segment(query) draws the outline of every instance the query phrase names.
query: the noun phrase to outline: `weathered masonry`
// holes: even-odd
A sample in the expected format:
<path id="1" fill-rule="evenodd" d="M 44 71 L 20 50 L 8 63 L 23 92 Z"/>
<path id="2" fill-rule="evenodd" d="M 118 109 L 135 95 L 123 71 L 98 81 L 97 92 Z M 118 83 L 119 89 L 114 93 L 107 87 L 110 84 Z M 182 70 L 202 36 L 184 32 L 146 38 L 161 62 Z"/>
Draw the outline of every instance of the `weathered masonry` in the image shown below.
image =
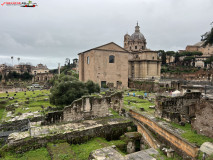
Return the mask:
<path id="1" fill-rule="evenodd" d="M 162 141 L 171 147 L 180 155 L 184 157 L 189 157 L 195 160 L 198 155 L 198 152 L 199 148 L 198 148 L 194 145 L 188 142 L 179 136 L 173 133 L 167 129 L 161 126 L 152 120 L 145 116 L 131 110 L 129 112 L 131 117 L 132 117 L 140 122 L 150 129 L 152 132 L 157 134 L 161 140 Z M 139 132 L 141 131 L 139 130 L 138 130 Z M 148 141 L 150 140 L 148 139 L 147 139 Z M 150 144 L 152 143 L 151 141 Z"/>
<path id="2" fill-rule="evenodd" d="M 46 115 L 44 124 L 49 124 L 56 123 L 64 121 L 64 122 L 79 121 L 79 120 L 95 118 L 100 117 L 104 117 L 109 115 L 109 109 L 110 107 L 114 109 L 119 112 L 120 112 L 121 109 L 123 104 L 122 96 L 122 92 L 118 92 L 114 93 L 109 96 L 104 97 L 90 96 L 85 96 L 79 99 L 74 101 L 71 105 L 65 107 L 63 111 L 61 111 L 51 112 Z"/>
<path id="3" fill-rule="evenodd" d="M 186 93 L 182 96 L 174 97 L 170 97 L 158 96 L 156 99 L 156 105 L 155 116 L 161 118 L 163 118 L 167 120 L 177 122 L 175 123 L 184 122 L 190 122 L 193 117 L 194 119 L 195 115 L 195 105 L 200 101 L 201 93 L 199 92 L 192 92 L 190 93 Z"/>

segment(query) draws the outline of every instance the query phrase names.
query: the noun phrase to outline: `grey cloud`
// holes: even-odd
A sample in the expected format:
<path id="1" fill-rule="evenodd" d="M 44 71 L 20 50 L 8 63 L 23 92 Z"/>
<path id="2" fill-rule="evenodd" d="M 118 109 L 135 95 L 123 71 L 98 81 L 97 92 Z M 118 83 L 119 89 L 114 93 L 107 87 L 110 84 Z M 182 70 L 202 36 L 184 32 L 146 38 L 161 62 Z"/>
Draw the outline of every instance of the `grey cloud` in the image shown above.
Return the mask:
<path id="1" fill-rule="evenodd" d="M 127 32 L 132 35 L 137 20 L 138 21 L 142 32 L 146 38 L 149 48 L 155 50 L 161 49 L 168 50 L 175 50 L 184 49 L 189 44 L 194 44 L 200 40 L 200 35 L 211 29 L 209 24 L 213 21 L 213 1 L 211 0 L 79 0 L 66 0 L 62 1 L 54 0 L 47 0 L 43 1 L 33 0 L 38 3 L 38 7 L 32 8 L 10 7 L 5 6 L 0 8 L 0 13 L 1 17 L 0 24 L 0 56 L 2 56 L 0 63 L 6 61 L 10 62 L 9 56 L 18 56 L 24 61 L 32 61 L 34 65 L 42 60 L 42 63 L 46 63 L 50 67 L 57 67 L 58 63 L 63 63 L 66 57 L 73 58 L 77 57 L 78 53 L 83 51 L 112 41 L 123 46 L 123 37 Z"/>

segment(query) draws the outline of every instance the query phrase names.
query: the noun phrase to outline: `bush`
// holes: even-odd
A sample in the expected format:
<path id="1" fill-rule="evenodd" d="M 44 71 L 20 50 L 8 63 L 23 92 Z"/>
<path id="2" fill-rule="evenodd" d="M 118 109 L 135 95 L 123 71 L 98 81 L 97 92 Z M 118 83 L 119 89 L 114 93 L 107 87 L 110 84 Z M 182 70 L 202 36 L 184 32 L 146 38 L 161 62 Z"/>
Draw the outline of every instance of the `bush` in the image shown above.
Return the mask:
<path id="1" fill-rule="evenodd" d="M 49 91 L 51 92 L 50 99 L 50 103 L 56 105 L 69 105 L 75 100 L 82 97 L 83 95 L 87 95 L 96 92 L 100 92 L 100 88 L 98 84 L 97 84 L 92 81 L 88 81 L 85 83 L 82 82 L 71 76 L 67 75 L 62 75 L 54 80 L 52 83 L 54 84 L 53 88 Z"/>
<path id="2" fill-rule="evenodd" d="M 55 86 L 51 89 L 50 102 L 51 104 L 58 105 L 68 105 L 72 103 L 75 100 L 79 98 L 81 98 L 81 96 L 88 94 L 88 91 L 84 83 L 79 81 L 68 81 L 66 82 L 61 82 Z"/>
<path id="3" fill-rule="evenodd" d="M 85 84 L 88 90 L 89 94 L 97 92 L 100 92 L 100 86 L 96 83 L 94 83 L 94 82 L 90 80 L 85 83 Z"/>

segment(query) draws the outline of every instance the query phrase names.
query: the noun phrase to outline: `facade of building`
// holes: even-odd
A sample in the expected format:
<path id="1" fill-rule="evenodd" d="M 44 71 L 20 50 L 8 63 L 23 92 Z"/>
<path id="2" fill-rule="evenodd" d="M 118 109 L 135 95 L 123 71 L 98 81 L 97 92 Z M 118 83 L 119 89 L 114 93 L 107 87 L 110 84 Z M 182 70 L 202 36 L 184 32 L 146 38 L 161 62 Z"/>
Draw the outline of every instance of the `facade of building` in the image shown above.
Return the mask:
<path id="1" fill-rule="evenodd" d="M 36 73 L 38 74 L 34 75 L 33 79 L 32 77 L 32 82 L 35 83 L 37 83 L 38 81 L 38 83 L 42 82 L 46 82 L 51 79 L 52 79 L 54 75 L 51 73 Z"/>
<path id="2" fill-rule="evenodd" d="M 38 66 L 32 67 L 32 72 L 30 72 L 34 75 L 38 74 L 39 73 L 49 73 L 49 70 L 46 65 L 40 64 L 36 65 Z"/>
<path id="3" fill-rule="evenodd" d="M 157 52 L 149 50 L 145 50 L 138 52 L 134 53 L 130 53 L 128 72 L 129 78 L 133 80 L 154 79 L 158 79 L 160 78 L 161 66 L 161 62 L 158 58 L 158 56 Z"/>
<path id="4" fill-rule="evenodd" d="M 202 52 L 204 54 L 201 56 L 205 57 L 209 57 L 213 55 L 213 45 L 209 45 L 203 46 L 204 42 L 205 41 L 200 41 L 202 42 L 199 42 L 193 45 L 187 45 L 186 50 L 187 51 L 193 52 L 196 51 Z"/>
<path id="5" fill-rule="evenodd" d="M 81 53 L 79 53 L 79 78 L 80 80 L 85 82 L 89 80 L 91 80 L 97 83 L 102 87 L 109 85 L 113 87 L 117 87 L 120 85 L 128 87 L 128 60 L 129 52 L 124 49 L 116 44 L 112 42 L 105 45 L 95 48 L 89 50 Z"/>
<path id="6" fill-rule="evenodd" d="M 124 37 L 124 49 L 125 49 L 131 52 L 134 51 L 141 51 L 146 49 L 146 40 L 144 36 L 140 31 L 140 27 L 138 26 L 138 22 L 137 25 L 135 27 L 135 31 L 131 36 L 127 34 Z"/>
<path id="7" fill-rule="evenodd" d="M 118 87 L 116 88 L 124 87 L 124 88 L 128 87 L 128 79 L 134 80 L 155 79 L 159 79 L 160 77 L 161 66 L 161 62 L 158 58 L 157 52 L 146 49 L 146 40 L 142 33 L 140 33 L 138 23 L 135 28 L 135 31 L 130 37 L 127 33 L 124 37 L 124 48 L 123 48 L 116 44 L 112 42 L 96 48 L 94 48 L 78 54 L 79 56 L 79 80 L 84 81 L 91 80 L 97 83 L 102 87 L 106 86 L 111 87 Z"/>

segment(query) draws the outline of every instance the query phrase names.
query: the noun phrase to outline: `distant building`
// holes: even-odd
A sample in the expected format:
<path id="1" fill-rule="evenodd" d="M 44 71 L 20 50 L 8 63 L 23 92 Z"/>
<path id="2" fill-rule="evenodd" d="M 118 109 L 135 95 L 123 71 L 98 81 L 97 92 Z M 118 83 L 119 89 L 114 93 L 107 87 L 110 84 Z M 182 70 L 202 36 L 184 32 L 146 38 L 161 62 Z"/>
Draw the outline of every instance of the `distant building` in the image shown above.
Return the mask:
<path id="1" fill-rule="evenodd" d="M 14 67 L 12 67 L 11 72 L 15 72 L 21 74 L 26 73 L 24 72 L 31 73 L 32 69 L 33 66 L 32 66 L 28 64 L 20 64 L 18 65 L 14 65 Z"/>
<path id="2" fill-rule="evenodd" d="M 124 37 L 124 48 L 121 47 L 113 42 L 94 48 L 78 54 L 79 56 L 79 80 L 84 81 L 91 80 L 97 83 L 102 87 L 106 86 L 113 87 L 124 87 L 124 88 L 128 87 L 128 79 L 136 80 L 149 79 L 160 79 L 161 63 L 162 62 L 158 59 L 158 55 L 156 51 L 151 51 L 146 48 L 146 40 L 142 33 L 140 33 L 138 23 L 135 28 L 135 31 L 130 37 L 127 33 Z"/>
<path id="3" fill-rule="evenodd" d="M 36 67 L 32 67 L 32 74 L 35 75 L 39 73 L 49 73 L 49 70 L 46 65 L 40 64 L 39 63 Z"/>
<path id="4" fill-rule="evenodd" d="M 203 55 L 201 56 L 205 57 L 209 57 L 213 55 L 213 45 L 211 45 L 203 46 L 204 42 L 205 41 L 200 41 L 202 42 L 199 42 L 193 45 L 187 45 L 186 47 L 186 51 L 195 52 L 193 51 L 198 51 L 203 53 Z"/>
<path id="5" fill-rule="evenodd" d="M 52 74 L 54 73 L 38 73 L 35 75 L 34 76 L 32 79 L 32 82 L 35 83 L 47 82 L 48 80 L 52 79 L 54 75 Z"/>
<path id="6" fill-rule="evenodd" d="M 146 40 L 144 36 L 140 31 L 140 27 L 138 26 L 138 22 L 137 25 L 135 27 L 135 31 L 131 36 L 127 34 L 124 37 L 124 49 L 126 49 L 126 50 L 131 52 L 134 51 L 138 52 L 139 51 L 146 50 Z"/>

